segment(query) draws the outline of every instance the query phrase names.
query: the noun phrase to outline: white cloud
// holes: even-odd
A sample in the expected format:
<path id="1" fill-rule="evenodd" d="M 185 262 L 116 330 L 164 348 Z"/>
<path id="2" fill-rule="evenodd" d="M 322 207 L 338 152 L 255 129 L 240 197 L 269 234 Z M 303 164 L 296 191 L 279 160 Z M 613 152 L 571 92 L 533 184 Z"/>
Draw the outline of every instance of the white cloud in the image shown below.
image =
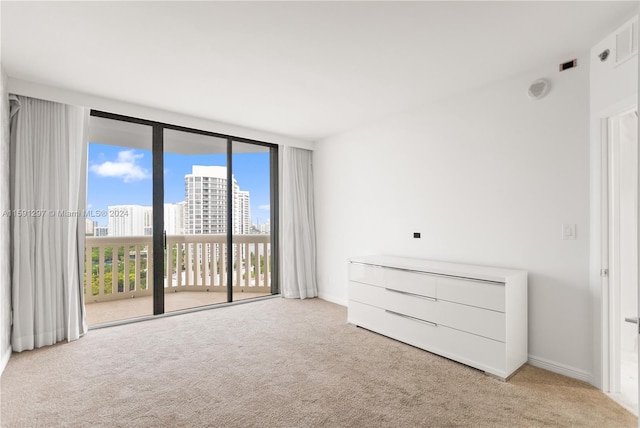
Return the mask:
<path id="1" fill-rule="evenodd" d="M 264 205 L 260 205 L 258 208 L 261 210 L 266 211 L 270 211 L 270 204 L 266 204 Z"/>
<path id="2" fill-rule="evenodd" d="M 144 157 L 144 154 L 138 154 L 133 150 L 119 151 L 116 162 L 106 161 L 102 163 L 91 165 L 90 170 L 100 176 L 105 177 L 109 177 L 122 178 L 125 183 L 151 178 L 150 172 L 146 169 L 137 164 L 138 160 Z"/>

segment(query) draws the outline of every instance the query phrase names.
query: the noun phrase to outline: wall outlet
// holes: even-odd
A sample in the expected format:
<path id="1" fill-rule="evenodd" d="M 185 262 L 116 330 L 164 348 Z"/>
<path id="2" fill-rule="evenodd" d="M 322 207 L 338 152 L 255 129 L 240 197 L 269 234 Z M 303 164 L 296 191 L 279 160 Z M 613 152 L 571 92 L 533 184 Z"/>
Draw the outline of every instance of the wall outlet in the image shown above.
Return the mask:
<path id="1" fill-rule="evenodd" d="M 418 232 L 414 232 L 413 235 L 414 238 L 421 238 L 421 234 Z"/>

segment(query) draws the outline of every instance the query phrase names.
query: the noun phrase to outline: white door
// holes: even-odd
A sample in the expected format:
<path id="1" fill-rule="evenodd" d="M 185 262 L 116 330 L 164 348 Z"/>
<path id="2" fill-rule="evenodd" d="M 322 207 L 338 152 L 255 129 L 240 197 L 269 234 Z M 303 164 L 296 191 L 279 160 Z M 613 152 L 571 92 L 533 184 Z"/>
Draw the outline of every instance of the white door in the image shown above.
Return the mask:
<path id="1" fill-rule="evenodd" d="M 637 109 L 635 108 L 611 118 L 609 122 L 608 169 L 609 217 L 609 284 L 611 288 L 610 299 L 610 365 L 610 395 L 637 416 L 640 390 L 638 376 L 639 371 L 638 350 L 639 331 L 638 326 L 638 307 L 639 302 L 638 283 L 638 174 L 638 124 Z"/>

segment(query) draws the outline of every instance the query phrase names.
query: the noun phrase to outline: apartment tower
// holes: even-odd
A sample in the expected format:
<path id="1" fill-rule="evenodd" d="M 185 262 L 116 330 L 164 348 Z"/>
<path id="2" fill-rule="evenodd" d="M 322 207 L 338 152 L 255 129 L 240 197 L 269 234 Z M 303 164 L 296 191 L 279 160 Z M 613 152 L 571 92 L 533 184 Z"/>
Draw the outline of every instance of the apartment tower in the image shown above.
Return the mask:
<path id="1" fill-rule="evenodd" d="M 193 165 L 191 174 L 185 175 L 185 185 L 184 234 L 224 234 L 227 230 L 226 207 L 227 177 L 227 168 L 222 166 L 209 166 Z M 233 234 L 249 234 L 251 229 L 250 212 L 250 200 L 248 191 L 241 191 L 237 182 L 233 177 L 233 215 L 234 221 Z"/>

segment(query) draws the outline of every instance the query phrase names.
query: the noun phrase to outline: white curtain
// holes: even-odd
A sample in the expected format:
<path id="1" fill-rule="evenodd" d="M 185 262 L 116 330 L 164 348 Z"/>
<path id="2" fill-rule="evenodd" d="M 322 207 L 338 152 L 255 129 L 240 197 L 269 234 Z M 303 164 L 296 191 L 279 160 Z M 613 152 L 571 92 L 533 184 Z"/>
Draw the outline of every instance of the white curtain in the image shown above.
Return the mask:
<path id="1" fill-rule="evenodd" d="M 12 287 L 13 320 L 12 341 L 13 350 L 18 352 L 53 344 L 60 341 L 77 339 L 87 331 L 84 307 L 83 279 L 84 237 L 85 224 L 83 210 L 85 206 L 88 109 L 19 96 L 11 96 L 11 116 L 10 137 L 11 141 Z"/>
<path id="2" fill-rule="evenodd" d="M 318 295 L 316 276 L 316 239 L 313 201 L 314 200 L 312 164 L 312 152 L 304 149 L 289 147 L 284 147 L 282 163 L 282 185 L 281 224 L 282 228 L 281 241 L 281 281 L 283 296 L 289 298 L 312 298 Z"/>

